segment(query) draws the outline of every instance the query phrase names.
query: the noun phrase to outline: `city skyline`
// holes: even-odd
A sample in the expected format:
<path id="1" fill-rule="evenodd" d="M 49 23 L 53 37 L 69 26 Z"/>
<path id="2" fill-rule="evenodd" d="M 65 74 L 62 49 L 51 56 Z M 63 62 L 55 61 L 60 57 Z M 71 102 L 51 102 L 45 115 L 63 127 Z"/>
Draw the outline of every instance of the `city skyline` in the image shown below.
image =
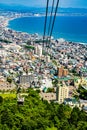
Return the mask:
<path id="1" fill-rule="evenodd" d="M 32 0 L 26 1 L 28 0 L 20 0 L 22 1 L 18 0 L 20 1 L 16 0 L 14 2 L 11 0 L 0 0 L 0 4 L 15 4 L 27 6 L 40 7 L 44 7 L 46 4 L 46 0 L 36 0 L 38 1 L 33 0 L 32 2 Z M 79 8 L 87 8 L 87 1 L 84 2 L 83 0 L 66 0 L 66 3 L 65 0 L 61 0 L 59 4 L 59 7 L 63 7 L 68 8 L 66 7 Z M 50 5 L 51 7 L 52 0 L 50 0 Z"/>

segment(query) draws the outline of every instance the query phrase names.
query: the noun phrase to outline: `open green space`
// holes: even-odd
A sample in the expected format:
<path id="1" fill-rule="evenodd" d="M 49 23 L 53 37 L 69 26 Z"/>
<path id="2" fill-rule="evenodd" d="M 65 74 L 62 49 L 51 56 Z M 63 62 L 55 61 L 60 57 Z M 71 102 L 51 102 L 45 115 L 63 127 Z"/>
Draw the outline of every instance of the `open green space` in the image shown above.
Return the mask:
<path id="1" fill-rule="evenodd" d="M 0 93 L 0 97 L 1 96 L 4 98 L 16 98 L 16 94 L 12 93 Z"/>

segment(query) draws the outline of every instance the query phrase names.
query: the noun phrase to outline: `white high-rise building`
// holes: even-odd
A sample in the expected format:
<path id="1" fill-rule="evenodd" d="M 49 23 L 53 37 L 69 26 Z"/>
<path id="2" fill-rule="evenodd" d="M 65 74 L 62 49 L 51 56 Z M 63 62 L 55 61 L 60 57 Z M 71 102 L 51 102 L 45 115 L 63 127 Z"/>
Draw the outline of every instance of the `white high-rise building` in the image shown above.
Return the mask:
<path id="1" fill-rule="evenodd" d="M 66 86 L 59 86 L 57 89 L 57 97 L 58 103 L 61 103 L 59 104 L 63 103 L 65 98 L 68 98 L 69 92 L 69 88 Z"/>
<path id="2" fill-rule="evenodd" d="M 7 52 L 3 49 L 1 47 L 0 52 L 0 56 L 3 57 L 7 55 Z"/>
<path id="3" fill-rule="evenodd" d="M 50 56 L 46 56 L 46 61 L 47 63 L 50 62 Z"/>
<path id="4" fill-rule="evenodd" d="M 40 58 L 42 55 L 42 46 L 38 45 L 35 47 L 35 54 L 37 54 Z"/>

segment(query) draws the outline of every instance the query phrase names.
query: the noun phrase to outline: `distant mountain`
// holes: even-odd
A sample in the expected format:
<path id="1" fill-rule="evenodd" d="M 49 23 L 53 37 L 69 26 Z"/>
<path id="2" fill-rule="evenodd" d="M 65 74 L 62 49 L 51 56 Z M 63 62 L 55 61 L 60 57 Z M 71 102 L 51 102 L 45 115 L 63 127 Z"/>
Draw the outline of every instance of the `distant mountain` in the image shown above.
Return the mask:
<path id="1" fill-rule="evenodd" d="M 26 11 L 30 10 L 30 8 L 25 6 L 19 5 L 13 4 L 15 5 L 9 4 L 11 5 L 5 4 L 0 4 L 0 10 L 9 11 L 23 11 L 21 10 L 25 11 L 26 9 Z"/>
<path id="2" fill-rule="evenodd" d="M 42 8 L 38 7 L 40 8 L 36 7 L 30 7 L 21 5 L 11 4 L 10 5 L 6 4 L 0 4 L 0 10 L 9 11 L 13 11 L 22 12 L 26 12 L 39 13 L 45 13 L 45 7 L 40 7 Z M 87 9 L 79 8 L 59 8 L 58 11 L 60 13 L 76 13 L 83 14 L 87 14 Z M 49 9 L 49 13 L 51 9 L 51 8 L 50 6 Z"/>

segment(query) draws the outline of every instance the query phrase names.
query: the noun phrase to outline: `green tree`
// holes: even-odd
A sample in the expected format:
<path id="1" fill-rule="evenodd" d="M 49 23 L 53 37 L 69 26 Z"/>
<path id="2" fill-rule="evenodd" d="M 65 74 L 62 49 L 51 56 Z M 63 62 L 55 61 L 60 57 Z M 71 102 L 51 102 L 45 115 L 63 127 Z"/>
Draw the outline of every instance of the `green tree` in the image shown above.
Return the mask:
<path id="1" fill-rule="evenodd" d="M 8 126 L 5 124 L 2 126 L 2 130 L 9 130 Z"/>
<path id="2" fill-rule="evenodd" d="M 49 129 L 56 130 L 54 129 L 63 130 L 87 130 L 87 114 L 83 111 L 82 110 L 80 111 L 78 107 L 73 108 L 73 109 L 68 106 L 69 105 L 60 104 L 53 102 L 50 103 L 46 101 L 41 100 L 39 96 L 39 93 L 30 88 L 30 89 L 27 90 L 27 94 L 25 97 L 24 105 L 20 106 L 17 105 L 17 100 L 14 98 L 4 98 L 4 104 L 3 102 L 0 106 L 0 130 L 37 130 L 45 130 Z"/>
<path id="3" fill-rule="evenodd" d="M 78 122 L 79 118 L 79 114 L 80 112 L 79 108 L 75 107 L 75 109 L 74 107 L 71 113 L 70 122 L 70 123 L 76 126 Z"/>
<path id="4" fill-rule="evenodd" d="M 12 77 L 7 77 L 7 82 L 12 83 Z"/>
<path id="5" fill-rule="evenodd" d="M 79 121 L 77 125 L 77 130 L 87 130 L 87 122 L 81 121 Z"/>
<path id="6" fill-rule="evenodd" d="M 15 126 L 14 127 L 13 125 L 12 130 L 20 130 Z"/>
<path id="7" fill-rule="evenodd" d="M 12 113 L 7 109 L 5 109 L 2 111 L 1 118 L 1 122 L 4 126 L 5 123 L 9 128 L 12 128 L 13 124 L 14 124 L 13 117 Z"/>
<path id="8" fill-rule="evenodd" d="M 4 103 L 3 102 L 3 98 L 4 97 L 0 96 L 0 104 Z"/>
<path id="9" fill-rule="evenodd" d="M 68 120 L 62 120 L 60 124 L 60 129 L 63 130 L 70 130 L 70 126 Z"/>
<path id="10" fill-rule="evenodd" d="M 87 100 L 87 90 L 82 87 L 78 87 L 80 88 L 77 90 L 79 94 L 79 98 L 86 100 Z"/>
<path id="11" fill-rule="evenodd" d="M 79 112 L 79 121 L 86 121 L 87 117 L 85 112 L 83 110 Z"/>

